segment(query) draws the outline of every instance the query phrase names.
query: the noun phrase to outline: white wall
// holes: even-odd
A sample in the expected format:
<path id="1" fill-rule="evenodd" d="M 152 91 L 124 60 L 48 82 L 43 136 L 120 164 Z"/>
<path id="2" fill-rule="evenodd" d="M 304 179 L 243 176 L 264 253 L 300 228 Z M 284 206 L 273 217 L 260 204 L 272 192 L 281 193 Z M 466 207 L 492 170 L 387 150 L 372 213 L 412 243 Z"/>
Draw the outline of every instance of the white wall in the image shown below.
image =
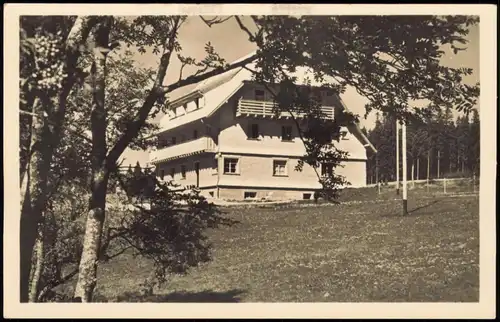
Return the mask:
<path id="1" fill-rule="evenodd" d="M 160 164 L 157 167 L 157 173 L 159 176 L 162 170 L 165 172 L 165 180 L 171 180 L 170 173 L 172 168 L 175 168 L 174 182 L 183 186 L 196 185 L 196 175 L 194 163 L 199 161 L 200 165 L 199 178 L 199 184 L 201 188 L 209 186 L 214 186 L 217 182 L 217 175 L 215 175 L 214 164 L 215 161 L 214 154 L 205 154 L 202 156 L 196 156 L 175 160 Z M 186 165 L 186 178 L 183 180 L 181 173 L 181 165 Z"/>

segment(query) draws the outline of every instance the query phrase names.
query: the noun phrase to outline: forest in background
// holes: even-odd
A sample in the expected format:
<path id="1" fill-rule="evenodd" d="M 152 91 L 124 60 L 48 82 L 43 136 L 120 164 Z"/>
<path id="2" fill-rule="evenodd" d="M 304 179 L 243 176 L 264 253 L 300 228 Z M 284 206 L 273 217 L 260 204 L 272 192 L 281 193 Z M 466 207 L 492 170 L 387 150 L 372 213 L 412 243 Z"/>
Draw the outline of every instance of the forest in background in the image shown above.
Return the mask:
<path id="1" fill-rule="evenodd" d="M 412 177 L 412 170 L 414 180 L 449 178 L 470 177 L 474 175 L 479 176 L 480 160 L 480 126 L 479 113 L 477 109 L 472 109 L 471 113 L 460 115 L 454 120 L 451 108 L 447 108 L 443 112 L 439 111 L 433 116 L 429 117 L 421 122 L 415 122 L 407 126 L 407 176 L 410 181 Z M 377 150 L 377 154 L 368 152 L 367 171 L 367 184 L 376 184 L 376 175 L 377 155 L 379 166 L 379 180 L 383 182 L 396 181 L 396 121 L 394 116 L 383 113 L 378 113 L 374 128 L 370 130 L 362 129 Z M 400 173 L 402 177 L 402 157 L 400 153 Z M 400 152 L 401 154 L 401 135 L 400 131 Z"/>

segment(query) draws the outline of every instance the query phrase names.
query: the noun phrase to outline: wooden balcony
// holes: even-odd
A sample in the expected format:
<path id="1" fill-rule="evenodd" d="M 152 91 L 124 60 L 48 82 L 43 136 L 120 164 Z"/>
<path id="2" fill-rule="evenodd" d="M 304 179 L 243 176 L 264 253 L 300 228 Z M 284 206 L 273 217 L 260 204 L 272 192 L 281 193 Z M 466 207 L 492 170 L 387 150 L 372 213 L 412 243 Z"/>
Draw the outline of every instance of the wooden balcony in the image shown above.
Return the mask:
<path id="1" fill-rule="evenodd" d="M 187 157 L 193 155 L 204 153 L 215 153 L 217 147 L 213 139 L 207 136 L 204 136 L 199 138 L 184 142 L 174 145 L 151 151 L 149 155 L 149 159 L 151 163 L 155 164 L 171 160 L 176 159 Z"/>
<path id="2" fill-rule="evenodd" d="M 239 99 L 237 107 L 236 116 L 264 117 L 274 118 L 272 117 L 285 118 L 291 118 L 293 114 L 294 118 L 302 118 L 306 116 L 306 113 L 286 112 L 280 112 L 277 116 L 274 110 L 275 103 L 271 101 L 260 101 L 244 99 Z M 322 113 L 324 114 L 326 119 L 334 119 L 334 107 L 328 106 L 322 106 L 321 109 Z"/>

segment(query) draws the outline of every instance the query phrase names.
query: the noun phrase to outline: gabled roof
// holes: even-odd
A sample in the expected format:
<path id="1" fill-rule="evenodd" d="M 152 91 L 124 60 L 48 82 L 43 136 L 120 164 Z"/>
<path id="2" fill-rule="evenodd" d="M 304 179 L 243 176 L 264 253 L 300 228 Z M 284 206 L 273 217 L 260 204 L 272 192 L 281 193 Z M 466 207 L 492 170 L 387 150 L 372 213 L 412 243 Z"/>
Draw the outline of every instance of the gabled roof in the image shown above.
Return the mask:
<path id="1" fill-rule="evenodd" d="M 214 113 L 230 98 L 235 94 L 237 90 L 243 86 L 243 82 L 251 79 L 251 72 L 242 66 L 197 83 L 189 85 L 172 92 L 168 98 L 172 107 L 182 105 L 186 99 L 190 100 L 197 96 L 203 95 L 217 88 L 227 84 L 227 88 L 223 92 L 221 96 L 217 98 L 218 103 L 210 105 L 175 118 L 171 118 L 169 115 L 165 115 L 160 121 L 160 133 L 210 116 Z M 365 147 L 369 147 L 374 153 L 378 153 L 376 149 L 360 129 L 358 121 L 349 127 L 355 136 L 363 143 Z M 300 68 L 294 73 L 298 76 L 302 76 L 302 79 L 298 77 L 297 82 L 299 84 L 303 83 L 306 77 L 314 87 L 322 84 L 315 82 L 312 72 L 307 68 Z M 350 111 L 340 96 L 337 96 L 338 100 L 341 106 L 345 111 Z M 256 52 L 251 53 L 233 62 L 235 63 L 253 55 Z M 251 63 L 245 67 L 253 68 L 255 64 Z"/>

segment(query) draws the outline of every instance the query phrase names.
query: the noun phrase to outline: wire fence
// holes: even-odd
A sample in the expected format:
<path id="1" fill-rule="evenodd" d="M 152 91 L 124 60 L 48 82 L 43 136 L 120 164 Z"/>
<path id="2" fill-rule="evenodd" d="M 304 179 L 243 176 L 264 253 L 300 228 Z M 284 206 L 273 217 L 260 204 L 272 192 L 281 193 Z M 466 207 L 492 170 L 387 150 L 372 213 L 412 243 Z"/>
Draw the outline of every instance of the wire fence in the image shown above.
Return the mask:
<path id="1" fill-rule="evenodd" d="M 474 175 L 470 177 L 454 178 L 446 178 L 423 180 L 407 180 L 407 187 L 409 192 L 423 192 L 431 194 L 442 194 L 479 193 L 479 187 L 480 181 L 478 177 Z M 382 183 L 366 185 L 368 187 L 376 189 L 381 193 L 387 192 L 388 190 L 397 191 L 397 182 L 389 182 L 385 183 L 381 182 Z M 402 190 L 402 181 L 400 181 L 399 186 L 400 190 Z"/>

